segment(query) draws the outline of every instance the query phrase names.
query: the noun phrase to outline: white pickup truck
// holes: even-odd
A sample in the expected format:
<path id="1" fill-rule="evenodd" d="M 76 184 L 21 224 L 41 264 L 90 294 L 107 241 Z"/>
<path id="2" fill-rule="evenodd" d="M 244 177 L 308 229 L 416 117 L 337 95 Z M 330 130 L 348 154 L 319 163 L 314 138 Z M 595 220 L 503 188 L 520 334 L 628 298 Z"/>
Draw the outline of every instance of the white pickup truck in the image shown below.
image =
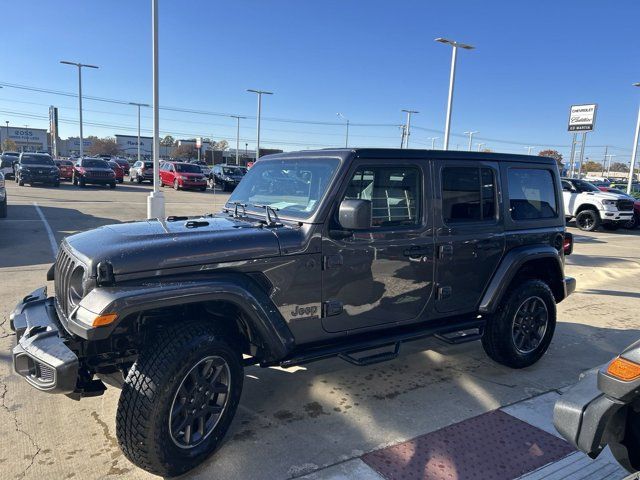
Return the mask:
<path id="1" fill-rule="evenodd" d="M 624 195 L 600 191 L 596 186 L 584 180 L 568 178 L 563 178 L 562 181 L 565 216 L 568 221 L 574 218 L 578 228 L 585 231 L 595 231 L 601 226 L 608 230 L 614 230 L 620 227 L 633 218 L 634 212 L 633 207 L 634 203 L 630 198 Z"/>

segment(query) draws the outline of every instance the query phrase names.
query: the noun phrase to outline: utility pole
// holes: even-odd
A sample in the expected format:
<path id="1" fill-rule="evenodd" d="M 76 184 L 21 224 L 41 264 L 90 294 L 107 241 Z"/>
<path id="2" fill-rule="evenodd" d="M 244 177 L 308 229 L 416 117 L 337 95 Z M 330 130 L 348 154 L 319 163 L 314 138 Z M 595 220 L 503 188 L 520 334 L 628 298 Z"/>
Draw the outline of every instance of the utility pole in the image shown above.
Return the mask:
<path id="1" fill-rule="evenodd" d="M 241 119 L 245 119 L 247 118 L 243 116 L 233 115 L 231 117 L 236 119 L 236 154 L 235 159 L 236 165 L 239 165 L 239 153 L 240 131 L 240 121 Z"/>
<path id="2" fill-rule="evenodd" d="M 341 113 L 339 112 L 336 114 L 339 119 L 345 120 L 346 124 L 346 131 L 345 144 L 345 148 L 348 148 L 349 138 L 349 129 L 350 121 Z"/>
<path id="3" fill-rule="evenodd" d="M 608 158 L 608 163 L 607 174 L 607 178 L 610 174 L 611 168 L 612 158 L 618 156 L 614 154 L 607 154 L 605 158 L 605 163 L 607 160 L 607 156 Z"/>
<path id="4" fill-rule="evenodd" d="M 605 172 L 605 168 L 608 155 L 607 156 L 608 150 L 608 146 L 605 146 L 604 159 L 603 158 L 602 169 L 602 176 L 604 177 Z"/>
<path id="5" fill-rule="evenodd" d="M 531 155 L 531 152 L 534 147 L 535 146 L 525 146 L 527 147 L 523 147 L 527 149 L 527 155 Z"/>
<path id="6" fill-rule="evenodd" d="M 138 123 L 137 136 L 137 160 L 140 161 L 141 159 L 141 117 L 140 115 L 141 107 L 147 107 L 151 106 L 147 104 L 133 102 L 129 102 L 129 105 L 137 106 L 137 119 Z"/>
<path id="7" fill-rule="evenodd" d="M 404 147 L 405 138 L 406 132 L 406 125 L 399 125 L 399 127 L 401 131 L 401 140 L 400 149 L 403 149 Z"/>
<path id="8" fill-rule="evenodd" d="M 159 153 L 160 149 L 159 126 L 159 59 L 158 4 L 159 0 L 151 0 L 152 12 L 152 84 L 153 128 L 153 169 L 154 175 L 153 190 L 149 195 L 147 199 L 147 217 L 151 219 L 156 218 L 161 219 L 165 219 L 165 203 L 163 194 L 159 188 Z"/>
<path id="9" fill-rule="evenodd" d="M 262 95 L 273 95 L 273 92 L 251 89 L 247 89 L 247 92 L 253 93 L 257 94 L 258 98 L 257 115 L 257 126 L 256 149 L 256 162 L 259 158 L 260 144 L 260 135 L 261 115 L 261 111 Z"/>
<path id="10" fill-rule="evenodd" d="M 447 110 L 445 126 L 443 146 L 443 150 L 448 150 L 449 144 L 450 128 L 452 112 L 452 108 L 454 89 L 456 64 L 457 50 L 459 48 L 470 50 L 476 48 L 470 45 L 461 43 L 443 38 L 436 38 L 435 41 L 442 43 L 447 44 L 452 46 L 452 54 L 450 75 L 448 100 L 447 105 Z"/>
<path id="11" fill-rule="evenodd" d="M 411 110 L 404 109 L 400 111 L 407 113 L 407 118 L 405 126 L 406 131 L 404 137 L 405 148 L 409 148 L 410 124 L 411 126 L 411 115 L 415 113 L 416 114 L 420 112 L 413 110 Z"/>
<path id="12" fill-rule="evenodd" d="M 472 151 L 472 139 L 474 134 L 479 133 L 478 131 L 468 131 L 463 133 L 466 135 L 469 135 L 468 151 Z"/>
<path id="13" fill-rule="evenodd" d="M 478 152 L 480 152 L 483 146 L 484 148 L 485 144 L 486 143 L 479 143 L 477 144 L 478 148 Z"/>
<path id="14" fill-rule="evenodd" d="M 434 150 L 435 148 L 435 141 L 439 139 L 441 137 L 429 137 L 428 140 L 431 140 L 431 149 Z"/>
<path id="15" fill-rule="evenodd" d="M 83 156 L 83 124 L 82 101 L 82 67 L 97 69 L 100 67 L 88 64 L 84 64 L 76 62 L 64 61 L 60 61 L 61 64 L 76 66 L 78 70 L 78 88 L 79 110 L 79 125 L 80 143 L 79 147 L 80 157 L 81 159 Z"/>
<path id="16" fill-rule="evenodd" d="M 638 110 L 638 115 L 636 127 L 634 137 L 634 141 L 631 158 L 630 167 L 629 177 L 627 187 L 627 194 L 631 194 L 634 177 L 635 165 L 637 152 L 638 142 L 640 134 L 640 106 Z M 632 84 L 633 86 L 640 87 L 640 82 Z"/>

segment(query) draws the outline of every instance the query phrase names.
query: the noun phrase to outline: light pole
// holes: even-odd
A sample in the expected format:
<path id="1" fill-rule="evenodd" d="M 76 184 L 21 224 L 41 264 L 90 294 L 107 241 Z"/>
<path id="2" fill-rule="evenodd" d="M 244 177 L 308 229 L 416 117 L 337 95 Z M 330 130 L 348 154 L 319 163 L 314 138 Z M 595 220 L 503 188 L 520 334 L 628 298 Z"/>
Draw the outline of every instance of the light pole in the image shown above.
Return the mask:
<path id="1" fill-rule="evenodd" d="M 468 151 L 471 151 L 472 149 L 472 139 L 474 134 L 479 133 L 478 131 L 468 131 L 463 133 L 466 135 L 469 135 Z"/>
<path id="2" fill-rule="evenodd" d="M 608 177 L 610 173 L 611 168 L 612 158 L 618 156 L 614 154 L 607 154 L 605 157 L 605 164 L 607 164 L 607 157 L 608 159 L 608 166 L 606 170 L 607 176 Z M 604 172 L 603 175 L 604 177 Z"/>
<path id="3" fill-rule="evenodd" d="M 487 144 L 483 143 L 479 143 L 477 144 L 478 148 L 478 152 L 479 152 L 482 150 L 482 146 L 483 147 Z"/>
<path id="4" fill-rule="evenodd" d="M 411 115 L 415 113 L 416 114 L 420 112 L 413 110 L 404 109 L 400 111 L 407 113 L 406 129 L 404 139 L 405 137 L 405 148 L 409 149 L 410 124 L 411 126 Z"/>
<path id="5" fill-rule="evenodd" d="M 429 137 L 428 140 L 431 140 L 431 149 L 434 150 L 435 148 L 435 141 L 439 139 L 441 137 Z"/>
<path id="6" fill-rule="evenodd" d="M 336 115 L 341 119 L 345 120 L 346 122 L 346 131 L 345 144 L 345 148 L 348 148 L 349 136 L 349 127 L 350 121 L 341 113 L 337 113 Z"/>
<path id="7" fill-rule="evenodd" d="M 130 102 L 129 101 L 129 105 L 137 106 L 137 119 L 138 123 L 137 134 L 137 161 L 141 161 L 141 142 L 140 138 L 141 134 L 140 135 L 141 129 L 141 118 L 140 114 L 141 110 L 141 107 L 149 107 L 150 105 L 142 103 Z"/>
<path id="8" fill-rule="evenodd" d="M 231 115 L 231 117 L 236 119 L 236 151 L 236 165 L 239 165 L 239 149 L 240 129 L 240 119 L 246 119 L 246 117 L 242 116 L 235 115 Z"/>
<path id="9" fill-rule="evenodd" d="M 531 152 L 534 147 L 535 146 L 525 146 L 527 147 L 522 147 L 526 149 L 527 149 L 527 155 L 531 155 Z"/>
<path id="10" fill-rule="evenodd" d="M 637 121 L 634 138 L 634 142 L 632 151 L 630 167 L 630 172 L 627 187 L 627 193 L 631 194 L 633 180 L 634 178 L 635 163 L 636 159 L 638 142 L 640 134 L 640 106 L 638 112 L 638 116 Z M 632 84 L 636 87 L 640 87 L 640 82 Z"/>
<path id="11" fill-rule="evenodd" d="M 6 134 L 5 145 L 9 138 L 9 120 L 5 121 L 6 127 Z"/>
<path id="12" fill-rule="evenodd" d="M 165 215 L 165 205 L 163 193 L 159 190 L 159 153 L 160 149 L 159 126 L 159 61 L 158 38 L 158 4 L 159 0 L 151 0 L 152 14 L 152 79 L 153 135 L 153 171 L 154 177 L 153 186 L 153 190 L 149 195 L 147 199 L 147 217 L 151 219 L 155 218 L 164 219 Z"/>
<path id="13" fill-rule="evenodd" d="M 469 50 L 476 48 L 470 45 L 461 43 L 443 38 L 436 38 L 435 41 L 442 43 L 452 45 L 452 55 L 450 76 L 448 101 L 443 145 L 443 150 L 448 150 L 449 142 L 451 117 L 452 113 L 452 107 L 454 88 L 456 63 L 457 51 L 458 48 Z"/>
<path id="14" fill-rule="evenodd" d="M 60 61 L 61 64 L 76 66 L 78 70 L 78 88 L 79 110 L 79 125 L 80 143 L 79 148 L 80 158 L 84 157 L 83 156 L 83 130 L 82 107 L 82 67 L 97 69 L 100 67 L 88 64 L 84 64 L 76 62 L 64 61 Z"/>
<path id="15" fill-rule="evenodd" d="M 255 161 L 258 161 L 259 157 L 260 145 L 260 135 L 261 113 L 261 105 L 262 95 L 273 95 L 273 92 L 251 89 L 247 89 L 247 92 L 253 93 L 257 94 L 258 98 L 257 121 L 257 127 L 256 150 L 256 157 Z"/>

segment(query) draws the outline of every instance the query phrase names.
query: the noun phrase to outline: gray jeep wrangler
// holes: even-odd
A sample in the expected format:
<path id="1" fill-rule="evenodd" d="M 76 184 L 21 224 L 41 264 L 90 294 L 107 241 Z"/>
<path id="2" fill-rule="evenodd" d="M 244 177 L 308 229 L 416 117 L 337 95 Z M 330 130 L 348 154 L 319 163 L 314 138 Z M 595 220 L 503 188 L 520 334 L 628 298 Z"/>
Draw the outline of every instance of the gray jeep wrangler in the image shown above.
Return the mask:
<path id="1" fill-rule="evenodd" d="M 344 149 L 281 154 L 261 158 L 240 182 L 221 212 L 197 217 L 174 217 L 106 226 L 65 238 L 46 278 L 55 284 L 55 297 L 48 297 L 45 286 L 24 297 L 10 317 L 18 342 L 13 352 L 14 370 L 35 388 L 76 398 L 102 394 L 106 383 L 122 386 L 117 414 L 117 438 L 127 458 L 144 470 L 166 476 L 178 475 L 198 465 L 217 448 L 229 427 L 241 397 L 244 367 L 251 365 L 287 367 L 336 356 L 361 366 L 397 357 L 401 342 L 433 335 L 451 344 L 480 339 L 489 357 L 514 369 L 532 365 L 545 353 L 552 339 L 556 321 L 556 305 L 575 289 L 575 280 L 564 276 L 564 256 L 573 240 L 565 230 L 561 183 L 554 159 L 506 154 L 379 149 Z"/>

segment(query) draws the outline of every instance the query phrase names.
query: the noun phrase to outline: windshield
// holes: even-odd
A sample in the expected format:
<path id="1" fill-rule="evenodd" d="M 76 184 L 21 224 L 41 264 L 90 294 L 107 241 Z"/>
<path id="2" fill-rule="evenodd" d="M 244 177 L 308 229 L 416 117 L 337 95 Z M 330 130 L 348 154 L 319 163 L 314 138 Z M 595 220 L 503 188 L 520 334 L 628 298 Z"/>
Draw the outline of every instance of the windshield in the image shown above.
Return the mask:
<path id="1" fill-rule="evenodd" d="M 223 167 L 223 174 L 226 175 L 230 175 L 243 176 L 246 172 L 246 170 L 242 168 L 238 167 Z"/>
<path id="2" fill-rule="evenodd" d="M 103 160 L 95 159 L 85 159 L 81 162 L 83 167 L 94 168 L 110 168 L 107 163 Z"/>
<path id="3" fill-rule="evenodd" d="M 194 164 L 179 163 L 175 164 L 174 164 L 176 172 L 185 173 L 202 173 L 200 166 Z"/>
<path id="4" fill-rule="evenodd" d="M 144 167 L 147 168 L 153 168 L 153 162 L 144 162 Z"/>
<path id="5" fill-rule="evenodd" d="M 600 190 L 595 186 L 588 182 L 581 180 L 573 180 L 573 183 L 578 192 L 599 192 Z"/>
<path id="6" fill-rule="evenodd" d="M 55 165 L 52 159 L 47 155 L 22 155 L 21 160 L 20 158 L 20 163 L 24 165 Z"/>
<path id="7" fill-rule="evenodd" d="M 257 162 L 238 185 L 231 196 L 227 204 L 227 208 L 232 208 L 234 203 L 246 204 L 248 210 L 259 211 L 266 205 L 276 210 L 277 214 L 302 219 L 309 218 L 316 210 L 334 176 L 340 161 L 331 157 L 322 159 L 293 159 L 273 160 Z"/>
<path id="8" fill-rule="evenodd" d="M 59 161 L 55 161 L 56 165 L 61 166 L 71 166 L 74 164 L 70 161 L 65 160 L 61 160 Z"/>

